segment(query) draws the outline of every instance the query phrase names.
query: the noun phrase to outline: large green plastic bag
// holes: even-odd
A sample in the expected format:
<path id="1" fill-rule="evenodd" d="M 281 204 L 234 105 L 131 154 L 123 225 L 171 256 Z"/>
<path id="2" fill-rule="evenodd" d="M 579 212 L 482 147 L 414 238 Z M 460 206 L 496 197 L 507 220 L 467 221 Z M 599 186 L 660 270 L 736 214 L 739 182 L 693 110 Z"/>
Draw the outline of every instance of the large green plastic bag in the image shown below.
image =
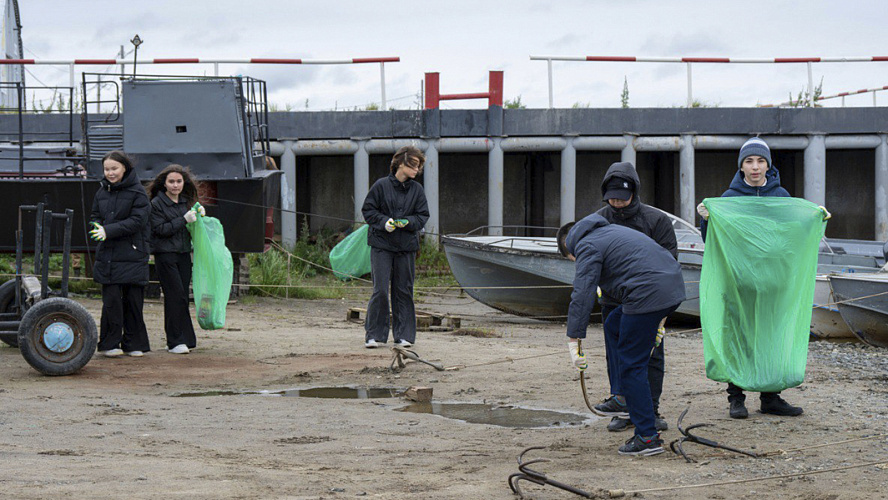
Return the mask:
<path id="1" fill-rule="evenodd" d="M 819 206 L 802 199 L 782 197 L 730 197 L 703 200 L 710 214 L 700 284 L 700 303 L 707 377 L 715 381 L 730 382 L 744 389 L 759 392 L 775 392 L 801 384 L 804 380 L 819 244 L 826 226 Z"/>
<path id="2" fill-rule="evenodd" d="M 207 331 L 224 327 L 227 307 L 233 279 L 233 261 L 230 251 L 226 248 L 223 227 L 218 219 L 211 217 L 198 217 L 196 221 L 186 226 L 191 234 L 193 249 L 193 289 L 199 326 Z M 194 204 L 196 209 L 200 204 Z"/>
<path id="3" fill-rule="evenodd" d="M 345 238 L 331 250 L 329 257 L 335 276 L 344 281 L 355 277 L 359 277 L 371 271 L 371 248 L 367 243 L 367 235 L 370 225 L 364 224 Z"/>

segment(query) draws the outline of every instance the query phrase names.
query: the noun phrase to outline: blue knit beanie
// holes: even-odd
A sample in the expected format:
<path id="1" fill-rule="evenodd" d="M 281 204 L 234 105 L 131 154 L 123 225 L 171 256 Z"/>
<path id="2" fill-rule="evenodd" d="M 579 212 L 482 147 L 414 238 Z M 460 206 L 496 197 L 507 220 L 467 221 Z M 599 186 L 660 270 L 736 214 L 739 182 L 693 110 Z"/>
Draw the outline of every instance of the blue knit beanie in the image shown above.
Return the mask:
<path id="1" fill-rule="evenodd" d="M 761 139 L 757 137 L 753 137 L 746 141 L 740 150 L 738 162 L 738 168 L 740 168 L 745 158 L 754 155 L 763 157 L 767 162 L 767 164 L 769 169 L 772 165 L 771 153 L 768 145 Z"/>

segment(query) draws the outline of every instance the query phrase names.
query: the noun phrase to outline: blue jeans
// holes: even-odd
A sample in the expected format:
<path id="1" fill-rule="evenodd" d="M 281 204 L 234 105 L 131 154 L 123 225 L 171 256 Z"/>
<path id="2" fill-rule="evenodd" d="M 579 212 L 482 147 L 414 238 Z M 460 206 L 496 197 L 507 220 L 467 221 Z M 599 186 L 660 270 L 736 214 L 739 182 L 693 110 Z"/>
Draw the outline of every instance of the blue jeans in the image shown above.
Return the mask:
<path id="1" fill-rule="evenodd" d="M 658 414 L 660 398 L 662 393 L 665 373 L 665 340 L 654 349 L 648 365 L 648 380 L 650 387 L 654 412 Z M 616 342 L 611 341 L 609 337 L 604 335 L 608 379 L 610 387 L 610 395 L 622 395 L 620 388 L 617 348 Z M 602 324 L 606 323 L 607 319 L 616 306 L 602 305 Z"/>
<path id="2" fill-rule="evenodd" d="M 661 320 L 676 310 L 679 304 L 656 312 L 641 314 L 624 314 L 621 305 L 611 312 L 604 325 L 605 334 L 609 342 L 616 346 L 616 367 L 619 374 L 619 393 L 626 398 L 630 419 L 635 426 L 635 435 L 647 437 L 657 434 L 650 386 L 648 380 L 648 367 L 652 350 L 655 342 L 657 328 Z"/>

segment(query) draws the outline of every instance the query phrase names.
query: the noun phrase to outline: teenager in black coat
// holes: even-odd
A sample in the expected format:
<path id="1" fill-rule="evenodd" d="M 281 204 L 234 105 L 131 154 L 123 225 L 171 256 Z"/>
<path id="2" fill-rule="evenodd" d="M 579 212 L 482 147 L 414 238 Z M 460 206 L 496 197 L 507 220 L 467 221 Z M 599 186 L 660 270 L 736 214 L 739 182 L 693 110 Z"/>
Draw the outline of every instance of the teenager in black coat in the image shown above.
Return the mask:
<path id="1" fill-rule="evenodd" d="M 191 209 L 197 199 L 197 187 L 189 171 L 180 165 L 171 164 L 158 174 L 148 189 L 151 200 L 151 245 L 155 258 L 155 269 L 164 294 L 164 324 L 168 351 L 175 354 L 185 354 L 196 347 L 196 338 L 189 310 L 189 289 L 192 275 L 191 236 L 185 225 L 196 221 L 198 213 Z M 205 215 L 204 207 L 199 207 L 200 215 Z"/>
<path id="2" fill-rule="evenodd" d="M 103 157 L 104 178 L 94 200 L 90 216 L 91 236 L 98 244 L 93 272 L 94 280 L 102 285 L 103 304 L 98 351 L 105 356 L 141 356 L 150 350 L 148 335 L 143 316 L 144 288 L 148 282 L 149 230 L 149 202 L 145 190 L 140 183 L 130 158 L 120 151 L 111 151 Z"/>
<path id="3" fill-rule="evenodd" d="M 373 292 L 367 308 L 367 315 L 365 323 L 365 347 L 374 348 L 387 341 L 389 332 L 389 286 L 391 290 L 392 333 L 397 346 L 411 347 L 415 341 L 416 333 L 413 287 L 415 272 L 415 256 L 420 247 L 419 235 L 429 217 L 429 211 L 423 187 L 413 179 L 421 173 L 425 158 L 420 150 L 411 146 L 404 146 L 396 152 L 391 162 L 391 174 L 376 181 L 369 191 L 362 208 L 363 217 L 369 226 L 368 244 L 371 248 L 371 271 L 373 282 Z"/>

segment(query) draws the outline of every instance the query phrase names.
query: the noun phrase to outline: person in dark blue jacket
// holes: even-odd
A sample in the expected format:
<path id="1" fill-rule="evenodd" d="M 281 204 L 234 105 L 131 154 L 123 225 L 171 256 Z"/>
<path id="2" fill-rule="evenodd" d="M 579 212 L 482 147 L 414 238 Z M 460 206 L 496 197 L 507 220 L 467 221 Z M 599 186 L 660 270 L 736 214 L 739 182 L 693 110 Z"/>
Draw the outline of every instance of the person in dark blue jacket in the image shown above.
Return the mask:
<path id="1" fill-rule="evenodd" d="M 103 303 L 98 351 L 105 356 L 118 356 L 125 353 L 130 356 L 141 356 L 150 350 L 148 335 L 143 316 L 144 287 L 148 284 L 149 270 L 148 264 L 150 233 L 149 215 L 150 209 L 148 197 L 128 156 L 120 151 L 111 151 L 103 157 L 104 178 L 94 200 L 90 217 L 92 229 L 91 236 L 98 244 L 93 272 L 94 280 L 102 285 L 102 297 Z"/>
<path id="2" fill-rule="evenodd" d="M 600 215 L 593 214 L 576 223 L 569 223 L 559 229 L 557 236 L 558 248 L 562 255 L 576 262 L 576 270 L 568 315 L 567 330 L 568 344 L 574 366 L 581 371 L 586 369 L 585 355 L 580 351 L 577 340 L 585 336 L 597 289 L 618 300 L 619 305 L 610 314 L 604 325 L 605 334 L 617 348 L 616 364 L 620 377 L 620 387 L 628 408 L 627 415 L 635 426 L 635 435 L 619 448 L 620 455 L 652 455 L 664 452 L 656 427 L 648 376 L 648 363 L 660 321 L 674 311 L 686 297 L 679 263 L 669 252 L 641 232 L 610 223 Z"/>
<path id="3" fill-rule="evenodd" d="M 733 179 L 728 190 L 723 193 L 721 197 L 746 196 L 790 197 L 789 193 L 781 186 L 779 172 L 772 162 L 769 146 L 761 139 L 756 137 L 750 139 L 741 147 L 738 160 L 738 170 Z M 760 393 L 761 412 L 784 416 L 797 416 L 803 414 L 803 409 L 789 404 L 780 397 L 780 393 Z M 727 387 L 729 406 L 729 414 L 731 418 L 744 419 L 748 417 L 748 411 L 745 405 L 745 395 L 742 389 L 730 382 Z M 701 217 L 701 232 L 705 242 L 709 212 L 702 203 L 697 206 L 697 210 Z"/>
<path id="4" fill-rule="evenodd" d="M 421 173 L 425 160 L 423 153 L 413 146 L 404 146 L 395 153 L 390 164 L 390 175 L 377 180 L 370 189 L 362 207 L 362 215 L 369 226 L 368 244 L 371 248 L 371 272 L 373 283 L 373 290 L 367 309 L 365 325 L 365 348 L 374 348 L 388 340 L 389 330 L 389 287 L 391 292 L 392 335 L 397 346 L 410 347 L 416 342 L 416 324 L 413 294 L 416 254 L 420 247 L 419 236 L 430 215 L 423 187 L 414 179 Z"/>

